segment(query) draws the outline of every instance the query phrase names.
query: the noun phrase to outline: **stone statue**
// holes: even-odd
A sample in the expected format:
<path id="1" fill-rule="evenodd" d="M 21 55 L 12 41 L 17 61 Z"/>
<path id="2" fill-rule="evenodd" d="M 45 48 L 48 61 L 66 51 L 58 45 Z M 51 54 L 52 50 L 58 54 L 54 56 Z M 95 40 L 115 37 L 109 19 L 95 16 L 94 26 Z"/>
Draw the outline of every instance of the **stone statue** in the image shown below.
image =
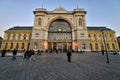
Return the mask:
<path id="1" fill-rule="evenodd" d="M 41 18 L 39 16 L 38 21 L 38 25 L 41 25 Z"/>
<path id="2" fill-rule="evenodd" d="M 79 26 L 82 26 L 83 24 L 83 20 L 81 16 L 79 19 Z"/>

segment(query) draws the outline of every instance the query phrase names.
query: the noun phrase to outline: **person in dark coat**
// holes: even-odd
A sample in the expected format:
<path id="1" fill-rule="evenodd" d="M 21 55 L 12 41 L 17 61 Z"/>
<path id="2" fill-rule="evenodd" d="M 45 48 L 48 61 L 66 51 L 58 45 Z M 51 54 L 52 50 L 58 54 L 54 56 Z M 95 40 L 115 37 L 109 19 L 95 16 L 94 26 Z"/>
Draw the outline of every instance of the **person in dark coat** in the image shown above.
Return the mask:
<path id="1" fill-rule="evenodd" d="M 41 51 L 38 49 L 37 54 L 40 55 L 41 55 Z"/>
<path id="2" fill-rule="evenodd" d="M 16 60 L 17 50 L 15 48 L 13 51 L 13 55 L 12 60 Z"/>
<path id="3" fill-rule="evenodd" d="M 102 50 L 102 55 L 104 55 L 104 50 Z"/>
<path id="4" fill-rule="evenodd" d="M 67 56 L 68 62 L 72 62 L 71 61 L 72 52 L 71 54 L 72 50 L 70 47 L 67 52 Z"/>
<path id="5" fill-rule="evenodd" d="M 4 57 L 5 57 L 6 51 L 4 48 L 1 53 L 1 56 Z"/>

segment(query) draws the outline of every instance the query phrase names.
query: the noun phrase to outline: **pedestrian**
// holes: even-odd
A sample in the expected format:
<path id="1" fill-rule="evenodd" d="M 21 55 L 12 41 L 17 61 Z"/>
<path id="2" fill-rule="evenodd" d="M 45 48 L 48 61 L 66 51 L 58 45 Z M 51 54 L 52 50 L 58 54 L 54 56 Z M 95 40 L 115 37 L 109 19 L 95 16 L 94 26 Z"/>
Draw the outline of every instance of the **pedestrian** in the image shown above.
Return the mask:
<path id="1" fill-rule="evenodd" d="M 31 60 L 32 53 L 32 49 L 30 49 L 28 55 L 28 60 Z"/>
<path id="2" fill-rule="evenodd" d="M 16 60 L 17 50 L 15 48 L 13 51 L 13 55 L 12 60 Z"/>
<path id="3" fill-rule="evenodd" d="M 41 51 L 38 49 L 37 54 L 40 55 L 41 55 Z"/>
<path id="4" fill-rule="evenodd" d="M 102 55 L 104 55 L 104 50 L 102 50 Z"/>
<path id="5" fill-rule="evenodd" d="M 35 54 L 34 50 L 32 48 L 32 51 L 31 60 L 35 60 L 34 56 Z"/>
<path id="6" fill-rule="evenodd" d="M 4 57 L 5 57 L 6 51 L 4 48 L 1 53 L 1 56 Z"/>
<path id="7" fill-rule="evenodd" d="M 68 62 L 71 62 L 72 51 L 71 46 L 69 49 L 68 47 L 67 56 Z"/>
<path id="8" fill-rule="evenodd" d="M 25 50 L 24 54 L 24 58 L 28 58 L 29 53 L 28 49 L 26 50 Z"/>

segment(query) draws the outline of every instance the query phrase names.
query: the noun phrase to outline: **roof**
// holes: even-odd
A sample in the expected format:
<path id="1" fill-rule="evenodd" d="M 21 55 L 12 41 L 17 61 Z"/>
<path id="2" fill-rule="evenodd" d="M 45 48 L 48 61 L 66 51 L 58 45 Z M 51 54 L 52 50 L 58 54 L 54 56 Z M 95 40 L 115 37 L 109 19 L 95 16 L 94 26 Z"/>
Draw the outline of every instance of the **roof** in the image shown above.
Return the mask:
<path id="1" fill-rule="evenodd" d="M 32 30 L 33 26 L 16 26 L 14 27 L 7 30 Z"/>
<path id="2" fill-rule="evenodd" d="M 104 27 L 100 26 L 102 27 L 98 26 L 99 27 L 95 26 L 97 27 L 92 26 L 94 27 L 90 26 L 87 26 L 87 29 L 90 30 L 94 30 L 107 31 L 114 31 L 109 28 L 107 28 L 103 26 Z"/>
<path id="3" fill-rule="evenodd" d="M 100 26 L 102 27 L 98 26 L 99 27 L 95 26 L 97 27 L 91 26 L 87 26 L 87 29 L 90 30 L 98 30 L 102 31 L 100 30 L 105 31 L 114 31 L 110 29 L 105 27 Z M 14 27 L 7 30 L 32 30 L 33 26 L 16 26 Z"/>

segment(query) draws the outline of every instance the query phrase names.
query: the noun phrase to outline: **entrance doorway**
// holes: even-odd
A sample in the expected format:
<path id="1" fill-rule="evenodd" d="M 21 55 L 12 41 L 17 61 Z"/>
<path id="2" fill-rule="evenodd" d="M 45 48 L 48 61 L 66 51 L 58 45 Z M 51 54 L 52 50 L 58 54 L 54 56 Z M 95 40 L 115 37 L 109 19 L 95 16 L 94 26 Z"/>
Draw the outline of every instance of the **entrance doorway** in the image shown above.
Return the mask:
<path id="1" fill-rule="evenodd" d="M 72 45 L 72 42 L 48 42 L 48 49 L 51 50 L 55 50 L 56 49 L 62 52 L 66 52 L 68 48 Z"/>

